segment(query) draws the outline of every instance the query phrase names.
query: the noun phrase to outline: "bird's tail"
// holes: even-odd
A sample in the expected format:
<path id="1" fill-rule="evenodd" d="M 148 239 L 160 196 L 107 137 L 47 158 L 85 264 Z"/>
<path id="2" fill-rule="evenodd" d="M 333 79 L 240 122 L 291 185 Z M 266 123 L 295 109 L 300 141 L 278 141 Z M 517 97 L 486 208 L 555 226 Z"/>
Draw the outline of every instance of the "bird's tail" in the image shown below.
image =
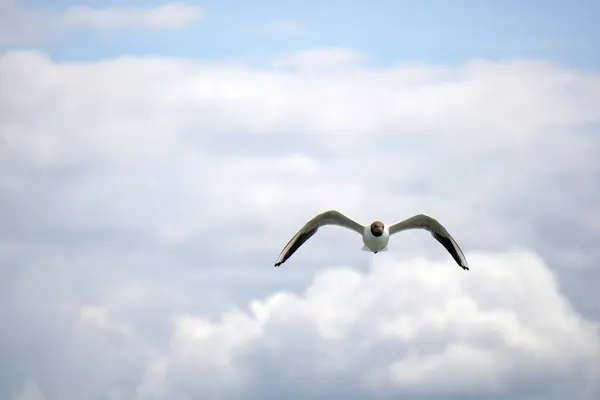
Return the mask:
<path id="1" fill-rule="evenodd" d="M 365 246 L 367 245 L 363 245 L 362 249 L 361 249 L 362 251 L 373 252 L 372 250 L 367 247 Z M 380 250 L 379 251 L 381 252 L 388 251 L 388 247 L 386 247 Z"/>

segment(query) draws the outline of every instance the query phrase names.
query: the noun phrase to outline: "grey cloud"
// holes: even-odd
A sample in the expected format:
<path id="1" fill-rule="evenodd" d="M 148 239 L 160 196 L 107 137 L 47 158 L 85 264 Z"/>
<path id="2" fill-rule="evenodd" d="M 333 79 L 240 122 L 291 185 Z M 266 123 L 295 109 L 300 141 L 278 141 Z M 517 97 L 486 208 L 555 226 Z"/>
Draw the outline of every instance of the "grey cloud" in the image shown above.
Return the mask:
<path id="1" fill-rule="evenodd" d="M 594 330 L 600 320 L 594 285 L 600 275 L 598 240 L 598 136 L 588 133 L 598 128 L 599 78 L 543 63 L 477 63 L 445 69 L 418 66 L 377 69 L 341 63 L 334 52 L 335 75 L 328 68 L 255 70 L 242 66 L 174 60 L 124 58 L 96 63 L 56 64 L 40 53 L 10 52 L 0 60 L 0 129 L 10 145 L 0 159 L 0 315 L 8 328 L 0 332 L 0 397 L 41 390 L 47 399 L 111 398 L 144 399 L 217 393 L 230 398 L 250 390 L 263 396 L 292 395 L 343 397 L 351 390 L 384 398 L 411 391 L 433 399 L 445 396 L 513 398 L 542 395 L 544 385 L 559 394 L 581 389 L 581 398 L 593 398 L 590 375 L 596 368 L 584 350 L 597 351 Z M 360 239 L 353 233 L 325 227 L 280 269 L 271 265 L 284 244 L 308 218 L 326 208 L 337 208 L 365 224 L 375 217 L 392 222 L 423 211 L 440 219 L 458 240 L 473 265 L 464 275 L 427 232 L 408 232 L 394 238 L 389 254 L 375 256 L 360 251 Z M 364 274 L 364 293 L 387 293 L 379 301 L 363 300 L 372 308 L 336 340 L 326 339 L 311 315 L 331 307 L 320 324 L 336 324 L 361 297 L 360 293 L 338 295 L 339 302 L 328 306 L 346 272 L 328 269 L 351 264 Z M 284 291 L 297 295 L 257 334 L 253 333 L 251 301 Z M 403 360 L 410 369 L 448 363 L 453 371 L 413 383 L 391 382 L 384 370 Z M 373 326 L 404 316 L 421 329 L 418 336 L 402 340 L 373 337 Z M 368 285 L 386 263 L 393 263 L 406 279 L 387 289 Z M 521 331 L 545 348 L 548 366 L 536 360 L 536 350 L 520 348 L 509 340 Z M 480 307 L 470 320 L 445 307 L 463 296 Z M 420 320 L 428 303 L 444 324 Z M 476 371 L 503 365 L 502 374 L 490 374 L 476 382 Z M 501 255 L 516 249 L 541 256 L 542 260 Z M 210 341 L 200 337 L 214 326 L 224 329 Z M 327 285 L 314 280 L 320 270 L 332 279 Z M 311 303 L 314 287 L 321 287 L 320 303 Z M 500 324 L 494 333 L 478 319 Z M 562 320 L 567 332 L 543 317 Z M 243 311 L 227 320 L 233 304 Z M 495 271 L 507 271 L 500 283 Z M 353 345 L 367 342 L 364 352 Z"/>

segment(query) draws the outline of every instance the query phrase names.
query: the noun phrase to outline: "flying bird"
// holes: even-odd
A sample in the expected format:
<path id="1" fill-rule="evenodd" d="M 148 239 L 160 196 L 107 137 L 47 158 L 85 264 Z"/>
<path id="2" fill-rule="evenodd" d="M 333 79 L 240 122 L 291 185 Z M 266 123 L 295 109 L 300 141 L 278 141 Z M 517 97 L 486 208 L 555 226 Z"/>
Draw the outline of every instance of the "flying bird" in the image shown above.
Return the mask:
<path id="1" fill-rule="evenodd" d="M 459 266 L 464 270 L 469 270 L 468 264 L 462 251 L 456 242 L 443 225 L 433 218 L 424 214 L 419 214 L 388 226 L 384 225 L 382 221 L 375 221 L 368 226 L 364 226 L 349 218 L 337 210 L 328 210 L 318 215 L 309 221 L 297 232 L 283 249 L 275 263 L 275 267 L 279 266 L 292 256 L 298 249 L 303 244 L 317 232 L 320 227 L 327 225 L 335 225 L 349 229 L 361 235 L 363 242 L 362 250 L 376 253 L 387 250 L 389 238 L 393 234 L 412 229 L 424 229 L 430 232 L 435 239 L 444 246 Z"/>

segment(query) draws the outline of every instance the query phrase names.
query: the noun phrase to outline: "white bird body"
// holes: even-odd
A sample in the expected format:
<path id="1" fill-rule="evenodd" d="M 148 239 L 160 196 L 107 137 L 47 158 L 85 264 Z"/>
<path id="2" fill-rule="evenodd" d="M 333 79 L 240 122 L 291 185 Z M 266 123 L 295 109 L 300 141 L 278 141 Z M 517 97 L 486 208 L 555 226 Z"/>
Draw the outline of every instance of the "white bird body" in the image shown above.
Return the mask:
<path id="1" fill-rule="evenodd" d="M 378 237 L 371 232 L 370 227 L 365 227 L 363 233 L 362 237 L 364 246 L 363 245 L 363 250 L 372 252 L 376 253 L 385 249 L 387 250 L 387 246 L 389 242 L 389 230 L 386 226 L 382 235 Z"/>
<path id="2" fill-rule="evenodd" d="M 335 210 L 329 210 L 318 215 L 309 221 L 297 232 L 283 249 L 275 263 L 276 268 L 282 264 L 304 243 L 317 232 L 321 226 L 330 225 L 337 225 L 354 231 L 362 236 L 363 244 L 362 250 L 377 253 L 381 251 L 387 251 L 390 236 L 403 231 L 413 229 L 423 229 L 429 231 L 432 235 L 450 254 L 459 266 L 465 270 L 469 269 L 466 258 L 456 242 L 443 225 L 433 218 L 424 214 L 419 214 L 387 226 L 380 221 L 375 221 L 369 226 L 364 226 Z"/>

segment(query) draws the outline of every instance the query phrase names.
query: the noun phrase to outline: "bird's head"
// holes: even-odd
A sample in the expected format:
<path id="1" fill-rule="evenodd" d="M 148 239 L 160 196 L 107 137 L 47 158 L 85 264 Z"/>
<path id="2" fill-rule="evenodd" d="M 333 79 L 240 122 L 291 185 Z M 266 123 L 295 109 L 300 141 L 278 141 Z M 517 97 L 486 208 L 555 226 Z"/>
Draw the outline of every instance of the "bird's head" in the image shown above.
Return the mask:
<path id="1" fill-rule="evenodd" d="M 384 230 L 384 224 L 380 221 L 375 221 L 371 224 L 370 229 L 371 233 L 376 237 L 380 237 L 383 234 Z"/>

